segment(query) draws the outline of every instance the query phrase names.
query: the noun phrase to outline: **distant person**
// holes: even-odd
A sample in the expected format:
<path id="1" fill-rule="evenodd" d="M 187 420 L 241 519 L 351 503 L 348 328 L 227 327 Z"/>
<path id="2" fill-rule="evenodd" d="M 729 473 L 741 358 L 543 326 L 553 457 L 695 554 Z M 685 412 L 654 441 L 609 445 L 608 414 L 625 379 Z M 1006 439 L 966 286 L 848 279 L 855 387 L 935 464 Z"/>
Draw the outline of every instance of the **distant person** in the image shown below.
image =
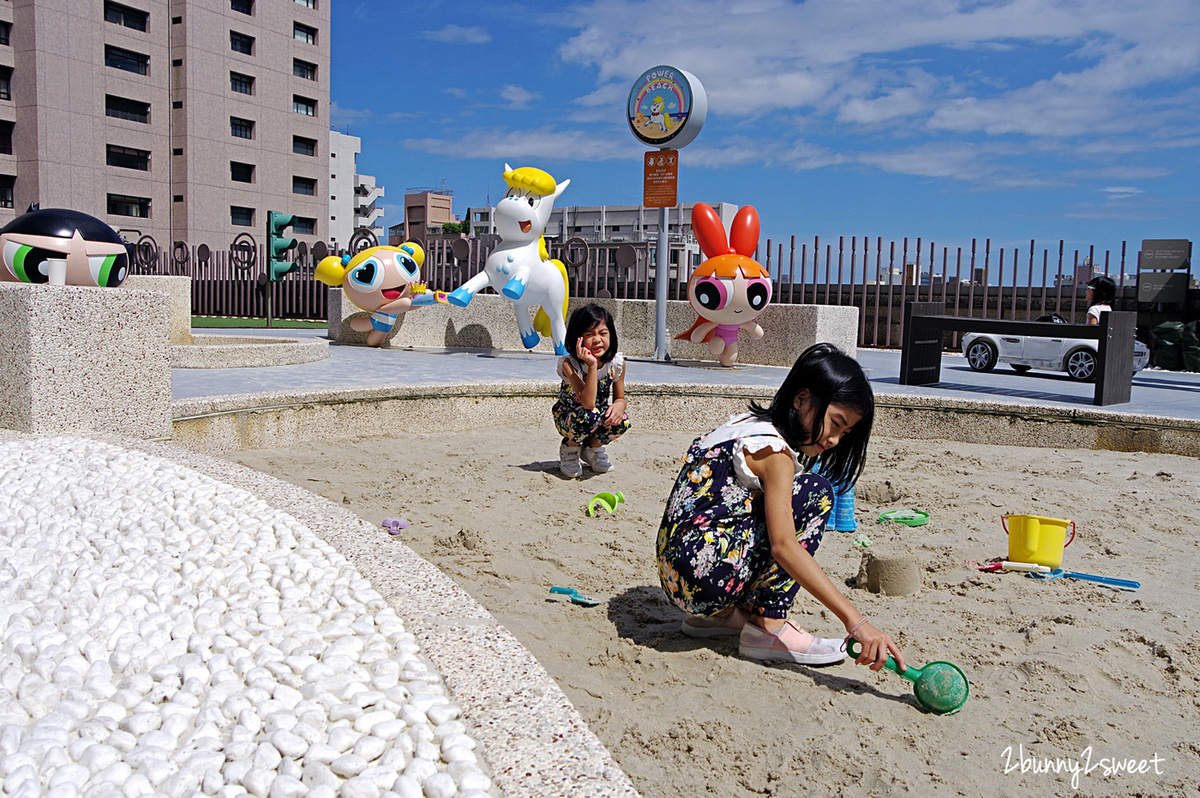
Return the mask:
<path id="1" fill-rule="evenodd" d="M 597 304 L 588 304 L 575 310 L 568 321 L 564 344 L 571 354 L 560 359 L 557 371 L 562 380 L 559 397 L 552 409 L 553 420 L 562 439 L 560 445 L 560 473 L 571 479 L 581 477 L 584 463 L 596 474 L 614 470 L 604 447 L 624 434 L 630 427 L 625 396 L 625 358 L 618 350 L 618 338 L 612 317 L 607 310 Z"/>
<path id="2" fill-rule="evenodd" d="M 669 498 L 657 538 L 657 561 L 661 584 L 669 600 L 687 613 L 680 631 L 691 637 L 739 636 L 739 654 L 749 659 L 817 665 L 833 664 L 845 659 L 843 639 L 820 639 L 787 619 L 800 587 L 807 591 L 843 623 L 847 634 L 862 643 L 858 662 L 881 670 L 890 654 L 904 670 L 904 657 L 890 636 L 874 627 L 837 588 L 814 559 L 832 508 L 833 491 L 850 489 L 861 473 L 874 416 L 874 395 L 860 364 L 831 344 L 817 344 L 802 352 L 767 408 L 751 401 L 749 410 L 692 443 Z M 810 470 L 819 463 L 821 475 Z"/>
<path id="3" fill-rule="evenodd" d="M 1088 282 L 1085 297 L 1088 305 L 1087 320 L 1087 325 L 1098 325 L 1100 321 L 1100 313 L 1112 311 L 1110 303 L 1115 299 L 1116 291 L 1116 284 L 1111 278 L 1101 275 L 1094 278 Z"/>

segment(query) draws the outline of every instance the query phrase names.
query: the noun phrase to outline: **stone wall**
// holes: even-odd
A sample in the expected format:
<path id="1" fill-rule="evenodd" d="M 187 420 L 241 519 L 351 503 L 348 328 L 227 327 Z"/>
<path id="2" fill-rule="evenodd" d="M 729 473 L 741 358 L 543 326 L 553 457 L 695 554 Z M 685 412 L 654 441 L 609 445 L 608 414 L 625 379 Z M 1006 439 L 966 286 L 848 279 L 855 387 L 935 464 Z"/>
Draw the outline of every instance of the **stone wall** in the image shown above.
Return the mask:
<path id="1" fill-rule="evenodd" d="M 417 309 L 400 316 L 399 323 L 384 345 L 441 348 L 522 349 L 514 314 L 514 304 L 496 294 L 477 295 L 466 309 L 441 304 Z M 740 336 L 737 362 L 791 367 L 799 353 L 815 342 L 831 342 L 854 357 L 857 351 L 858 308 L 826 305 L 770 305 L 758 319 L 766 334 L 757 342 L 744 333 Z M 614 318 L 621 351 L 628 357 L 654 357 L 656 328 L 656 305 L 650 300 L 570 300 L 569 311 L 592 301 L 607 308 Z M 329 338 L 339 343 L 365 344 L 365 334 L 352 331 L 346 322 L 356 315 L 367 315 L 347 300 L 341 289 L 329 289 Z M 697 318 L 687 301 L 667 302 L 667 326 L 671 337 L 689 328 Z M 705 345 L 670 338 L 667 347 L 672 359 L 715 361 Z M 544 339 L 533 351 L 553 352 L 552 343 Z"/>
<path id="2" fill-rule="evenodd" d="M 172 436 L 170 411 L 171 379 L 168 355 L 170 299 L 166 293 L 121 289 L 0 283 L 0 428 L 40 435 L 110 433 L 146 438 Z"/>

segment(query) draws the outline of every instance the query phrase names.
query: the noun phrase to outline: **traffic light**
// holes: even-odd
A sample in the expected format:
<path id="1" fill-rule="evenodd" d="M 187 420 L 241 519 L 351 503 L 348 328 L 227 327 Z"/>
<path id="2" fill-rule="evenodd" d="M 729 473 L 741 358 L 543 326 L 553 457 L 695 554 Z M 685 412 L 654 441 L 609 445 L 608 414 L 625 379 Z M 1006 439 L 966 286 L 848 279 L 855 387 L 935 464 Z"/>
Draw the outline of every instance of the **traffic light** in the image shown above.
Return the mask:
<path id="1" fill-rule="evenodd" d="M 282 281 L 285 276 L 298 268 L 298 263 L 285 259 L 285 253 L 298 245 L 296 239 L 282 236 L 283 232 L 295 222 L 295 216 L 274 211 L 268 211 L 267 218 L 267 276 L 270 281 Z"/>

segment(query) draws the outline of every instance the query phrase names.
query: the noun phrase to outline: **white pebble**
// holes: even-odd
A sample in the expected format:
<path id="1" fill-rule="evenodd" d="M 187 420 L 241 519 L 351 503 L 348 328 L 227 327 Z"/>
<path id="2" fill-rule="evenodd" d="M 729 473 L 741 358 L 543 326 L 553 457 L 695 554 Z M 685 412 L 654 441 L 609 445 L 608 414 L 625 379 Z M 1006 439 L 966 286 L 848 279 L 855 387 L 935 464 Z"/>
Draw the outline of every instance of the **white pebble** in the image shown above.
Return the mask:
<path id="1" fill-rule="evenodd" d="M 435 773 L 423 782 L 423 789 L 427 798 L 453 798 L 457 792 L 457 786 L 454 782 L 453 778 L 448 774 L 444 773 Z"/>
<path id="2" fill-rule="evenodd" d="M 331 770 L 336 774 L 343 777 L 348 778 L 358 775 L 366 768 L 368 764 L 367 760 L 360 756 L 351 753 L 341 755 L 330 764 Z"/>

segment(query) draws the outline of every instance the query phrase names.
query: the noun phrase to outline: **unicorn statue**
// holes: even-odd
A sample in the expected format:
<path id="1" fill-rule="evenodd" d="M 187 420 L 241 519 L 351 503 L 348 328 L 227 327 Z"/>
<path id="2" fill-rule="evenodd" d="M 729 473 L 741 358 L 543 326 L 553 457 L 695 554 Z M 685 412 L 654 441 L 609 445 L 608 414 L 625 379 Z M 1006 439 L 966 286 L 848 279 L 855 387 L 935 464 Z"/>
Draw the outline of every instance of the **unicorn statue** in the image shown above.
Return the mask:
<path id="1" fill-rule="evenodd" d="M 570 183 L 570 179 L 558 183 L 545 171 L 531 167 L 511 168 L 506 162 L 503 177 L 509 188 L 494 210 L 495 226 L 501 241 L 485 261 L 484 270 L 447 295 L 448 303 L 465 308 L 477 293 L 488 285 L 513 303 L 522 343 L 528 350 L 534 348 L 543 336 L 552 338 L 556 355 L 565 355 L 565 318 L 568 296 L 566 269 L 560 260 L 550 260 L 543 234 L 556 200 Z M 531 323 L 530 309 L 537 307 L 536 315 Z"/>

